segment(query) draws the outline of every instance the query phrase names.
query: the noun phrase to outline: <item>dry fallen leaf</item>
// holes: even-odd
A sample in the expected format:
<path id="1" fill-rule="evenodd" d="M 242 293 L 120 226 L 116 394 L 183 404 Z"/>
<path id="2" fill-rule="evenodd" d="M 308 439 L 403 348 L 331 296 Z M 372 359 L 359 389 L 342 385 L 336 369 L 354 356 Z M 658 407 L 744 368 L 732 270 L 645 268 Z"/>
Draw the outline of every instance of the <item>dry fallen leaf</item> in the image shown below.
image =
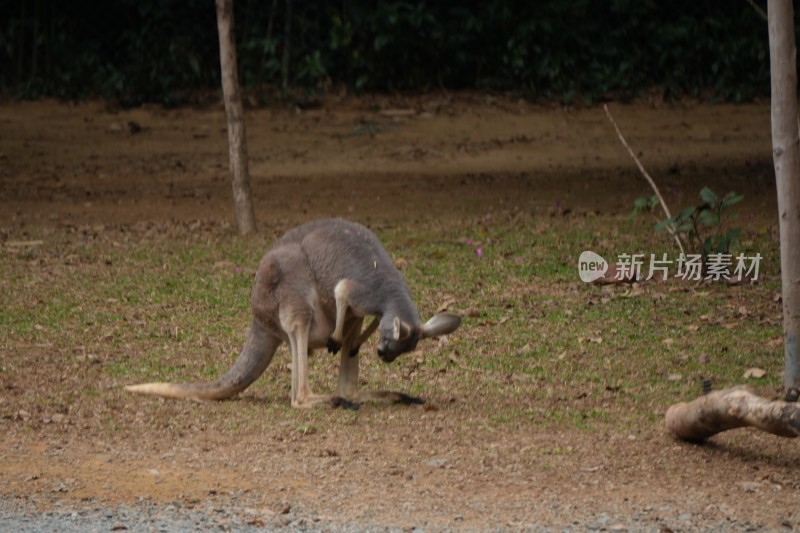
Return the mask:
<path id="1" fill-rule="evenodd" d="M 767 341 L 767 346 L 770 347 L 775 347 L 782 346 L 784 342 L 783 337 L 777 337 Z"/>
<path id="2" fill-rule="evenodd" d="M 448 296 L 439 306 L 436 311 L 436 313 L 442 313 L 447 311 L 456 303 L 456 299 L 454 297 Z"/>
<path id="3" fill-rule="evenodd" d="M 766 375 L 766 371 L 762 369 L 758 368 L 750 368 L 745 371 L 744 378 L 747 379 L 758 379 L 762 378 Z"/>

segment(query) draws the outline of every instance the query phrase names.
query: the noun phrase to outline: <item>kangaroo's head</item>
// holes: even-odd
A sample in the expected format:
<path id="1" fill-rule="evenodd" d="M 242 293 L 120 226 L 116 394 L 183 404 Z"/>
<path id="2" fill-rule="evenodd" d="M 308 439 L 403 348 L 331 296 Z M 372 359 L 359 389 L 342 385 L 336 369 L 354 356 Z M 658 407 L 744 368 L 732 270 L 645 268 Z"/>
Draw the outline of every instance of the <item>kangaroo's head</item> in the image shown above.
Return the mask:
<path id="1" fill-rule="evenodd" d="M 402 354 L 414 350 L 419 340 L 426 338 L 438 337 L 452 333 L 459 327 L 461 320 L 457 315 L 442 313 L 434 316 L 424 324 L 418 325 L 402 320 L 399 316 L 383 316 L 380 323 L 380 339 L 378 345 L 378 356 L 385 362 L 391 362 Z"/>

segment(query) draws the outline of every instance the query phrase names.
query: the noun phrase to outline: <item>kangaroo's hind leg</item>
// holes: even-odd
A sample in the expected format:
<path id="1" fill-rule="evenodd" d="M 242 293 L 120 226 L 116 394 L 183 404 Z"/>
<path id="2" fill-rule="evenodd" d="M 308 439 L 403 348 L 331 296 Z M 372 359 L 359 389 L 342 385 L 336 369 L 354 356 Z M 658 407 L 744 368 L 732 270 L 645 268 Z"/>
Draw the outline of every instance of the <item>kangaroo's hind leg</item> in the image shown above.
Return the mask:
<path id="1" fill-rule="evenodd" d="M 361 347 L 378 328 L 380 321 L 380 317 L 374 317 L 368 327 L 364 329 L 350 349 L 345 352 L 351 357 L 357 356 Z"/>
<path id="2" fill-rule="evenodd" d="M 295 408 L 309 408 L 321 404 L 326 404 L 336 407 L 358 409 L 359 405 L 338 396 L 315 394 L 311 389 L 309 381 L 308 346 L 310 324 L 306 322 L 285 330 L 288 336 L 292 359 L 292 392 L 291 405 Z"/>
<path id="3" fill-rule="evenodd" d="M 309 322 L 301 322 L 289 328 L 285 328 L 289 341 L 292 359 L 292 391 L 291 406 L 297 408 L 309 408 L 324 403 L 337 405 L 332 396 L 315 394 L 312 392 L 309 382 L 308 351 L 308 343 L 310 326 Z"/>
<path id="4" fill-rule="evenodd" d="M 338 392 L 339 396 L 355 401 L 357 398 L 359 385 L 358 382 L 359 367 L 358 344 L 362 339 L 361 328 L 363 324 L 363 318 L 352 318 L 346 323 L 342 346 L 342 351 L 340 357 L 340 362 L 338 384 Z"/>

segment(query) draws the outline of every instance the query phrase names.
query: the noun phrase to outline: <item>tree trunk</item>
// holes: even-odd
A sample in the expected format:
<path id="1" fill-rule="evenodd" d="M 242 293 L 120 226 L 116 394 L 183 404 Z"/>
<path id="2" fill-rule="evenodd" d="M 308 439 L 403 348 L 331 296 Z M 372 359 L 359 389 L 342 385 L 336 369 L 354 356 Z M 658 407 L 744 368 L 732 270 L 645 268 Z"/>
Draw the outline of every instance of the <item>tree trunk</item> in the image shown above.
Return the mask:
<path id="1" fill-rule="evenodd" d="M 791 0 L 768 0 L 768 15 L 771 79 L 771 112 L 773 157 L 776 176 L 779 218 L 785 356 L 784 383 L 788 398 L 796 399 L 800 383 L 800 363 L 798 359 L 798 341 L 800 337 L 800 139 L 798 135 L 797 104 L 797 71 L 793 8 Z"/>
<path id="2" fill-rule="evenodd" d="M 800 436 L 800 404 L 781 401 L 771 401 L 757 396 L 746 387 L 741 386 L 728 389 L 712 392 L 689 403 L 678 403 L 669 408 L 665 417 L 668 430 L 681 439 L 693 441 L 701 441 L 723 431 L 741 427 L 752 426 L 776 435 L 793 438 Z"/>
<path id="3" fill-rule="evenodd" d="M 247 155 L 246 132 L 242 102 L 239 89 L 235 42 L 233 35 L 233 0 L 216 0 L 216 5 L 220 52 L 221 77 L 227 120 L 230 168 L 237 225 L 240 234 L 247 234 L 255 232 L 256 226 L 248 168 Z"/>

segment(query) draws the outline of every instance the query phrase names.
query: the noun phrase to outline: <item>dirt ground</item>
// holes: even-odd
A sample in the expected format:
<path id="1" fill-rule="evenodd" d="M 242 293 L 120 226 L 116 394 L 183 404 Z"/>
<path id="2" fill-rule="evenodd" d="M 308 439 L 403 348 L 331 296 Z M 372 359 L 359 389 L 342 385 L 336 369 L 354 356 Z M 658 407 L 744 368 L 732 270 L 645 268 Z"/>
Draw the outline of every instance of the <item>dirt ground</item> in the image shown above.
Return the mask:
<path id="1" fill-rule="evenodd" d="M 704 447 L 675 442 L 660 425 L 598 432 L 566 427 L 557 432 L 504 428 L 500 431 L 470 416 L 470 407 L 442 393 L 432 401 L 438 409 L 374 409 L 363 415 L 335 414 L 322 431 L 298 429 L 297 420 L 274 420 L 268 428 L 233 430 L 223 422 L 237 409 L 260 413 L 262 398 L 206 404 L 148 401 L 147 416 L 160 412 L 165 424 L 155 433 L 143 420 L 142 399 L 109 392 L 106 412 L 116 415 L 119 426 L 111 433 L 90 417 L 26 408 L 49 383 L 38 381 L 31 391 L 0 371 L 0 494 L 46 509 L 58 502 L 76 506 L 135 502 L 139 499 L 190 506 L 208 498 L 231 498 L 258 511 L 253 524 L 281 525 L 281 517 L 296 511 L 334 522 L 432 529 L 516 529 L 534 524 L 563 528 L 577 523 L 608 530 L 712 528 L 720 524 L 776 530 L 800 528 L 797 469 L 800 459 L 797 443 L 745 430 L 721 435 Z M 247 128 L 255 202 L 263 234 L 270 235 L 300 221 L 329 215 L 389 224 L 476 216 L 498 210 L 543 212 L 558 204 L 596 213 L 630 209 L 632 198 L 650 193 L 600 108 L 564 110 L 488 95 L 427 95 L 418 97 L 329 98 L 304 109 L 288 106 L 248 111 Z M 228 229 L 232 223 L 224 113 L 221 108 L 117 110 L 97 102 L 73 104 L 5 102 L 0 112 L 0 240 L 19 229 L 204 220 Z M 714 105 L 642 101 L 609 108 L 646 167 L 667 186 L 723 182 L 747 196 L 748 210 L 774 213 L 768 104 Z M 0 341 L 4 359 L 11 356 L 9 344 Z M 52 387 L 67 378 L 54 374 Z"/>

